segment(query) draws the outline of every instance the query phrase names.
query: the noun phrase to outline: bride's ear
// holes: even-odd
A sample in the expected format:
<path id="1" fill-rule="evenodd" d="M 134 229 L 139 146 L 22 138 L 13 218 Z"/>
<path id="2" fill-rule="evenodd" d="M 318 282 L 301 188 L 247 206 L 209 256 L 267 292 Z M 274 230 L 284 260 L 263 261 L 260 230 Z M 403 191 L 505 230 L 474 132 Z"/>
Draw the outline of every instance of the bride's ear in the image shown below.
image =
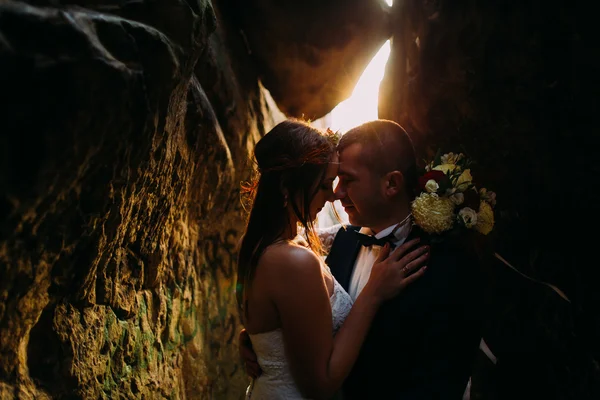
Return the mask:
<path id="1" fill-rule="evenodd" d="M 400 193 L 403 189 L 404 185 L 404 178 L 403 174 L 399 171 L 393 171 L 386 174 L 385 179 L 385 184 L 384 191 L 387 196 L 391 197 L 395 196 Z"/>

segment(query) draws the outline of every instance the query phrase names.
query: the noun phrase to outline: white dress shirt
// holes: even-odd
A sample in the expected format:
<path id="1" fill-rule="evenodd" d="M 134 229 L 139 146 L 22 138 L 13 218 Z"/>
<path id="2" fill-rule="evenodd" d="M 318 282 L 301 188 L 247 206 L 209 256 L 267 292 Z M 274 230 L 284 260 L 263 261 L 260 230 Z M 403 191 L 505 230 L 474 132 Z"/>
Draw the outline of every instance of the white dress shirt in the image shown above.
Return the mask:
<path id="1" fill-rule="evenodd" d="M 374 245 L 368 247 L 362 246 L 355 261 L 354 268 L 352 273 L 348 293 L 354 302 L 368 281 L 373 266 L 382 248 L 381 246 Z M 402 223 L 393 225 L 381 231 L 374 236 L 378 239 L 384 238 L 393 232 L 396 239 L 393 243 L 397 247 L 404 243 L 411 231 L 412 225 L 412 220 L 408 219 Z M 371 229 L 363 227 L 359 232 L 368 235 L 373 235 Z"/>

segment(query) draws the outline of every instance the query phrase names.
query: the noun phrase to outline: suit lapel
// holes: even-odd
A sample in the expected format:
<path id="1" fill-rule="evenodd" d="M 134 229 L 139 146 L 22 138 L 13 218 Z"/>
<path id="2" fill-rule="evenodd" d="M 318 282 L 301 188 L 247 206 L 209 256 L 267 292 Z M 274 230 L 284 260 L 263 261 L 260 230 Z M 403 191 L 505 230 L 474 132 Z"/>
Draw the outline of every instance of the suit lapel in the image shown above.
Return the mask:
<path id="1" fill-rule="evenodd" d="M 326 259 L 326 263 L 330 268 L 334 276 L 346 291 L 348 291 L 350 280 L 357 255 L 361 247 L 360 243 L 355 232 L 359 230 L 359 227 L 352 226 L 348 226 L 339 230 L 334 240 L 329 254 Z"/>
<path id="2" fill-rule="evenodd" d="M 351 277 L 358 254 L 361 248 L 361 245 L 355 232 L 359 231 L 361 227 L 353 226 L 348 226 L 345 228 L 340 229 L 334 240 L 329 254 L 326 259 L 326 263 L 329 267 L 333 275 L 346 291 L 348 291 Z M 411 231 L 406 241 L 420 237 L 421 241 L 420 246 L 429 242 L 429 236 L 417 225 L 413 224 Z"/>
<path id="3" fill-rule="evenodd" d="M 421 239 L 419 244 L 417 245 L 422 245 L 429 244 L 430 240 L 430 236 L 417 225 L 413 223 L 411 230 L 406 240 L 405 239 L 405 243 L 409 241 L 414 239 L 419 238 Z"/>

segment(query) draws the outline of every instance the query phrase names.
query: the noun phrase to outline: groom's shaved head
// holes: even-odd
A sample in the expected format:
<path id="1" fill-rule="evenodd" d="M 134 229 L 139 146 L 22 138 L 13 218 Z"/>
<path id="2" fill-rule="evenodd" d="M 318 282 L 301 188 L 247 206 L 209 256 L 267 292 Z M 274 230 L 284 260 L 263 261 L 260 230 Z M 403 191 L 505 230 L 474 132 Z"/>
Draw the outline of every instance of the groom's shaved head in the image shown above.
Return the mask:
<path id="1" fill-rule="evenodd" d="M 413 144 L 406 131 L 398 123 L 388 120 L 375 120 L 363 124 L 350 130 L 342 136 L 338 145 L 338 152 L 342 152 L 346 148 L 357 143 L 361 145 L 362 155 L 364 161 L 369 167 L 382 174 L 397 170 L 401 172 L 404 176 L 408 187 L 411 188 L 415 186 L 416 182 L 416 162 Z"/>

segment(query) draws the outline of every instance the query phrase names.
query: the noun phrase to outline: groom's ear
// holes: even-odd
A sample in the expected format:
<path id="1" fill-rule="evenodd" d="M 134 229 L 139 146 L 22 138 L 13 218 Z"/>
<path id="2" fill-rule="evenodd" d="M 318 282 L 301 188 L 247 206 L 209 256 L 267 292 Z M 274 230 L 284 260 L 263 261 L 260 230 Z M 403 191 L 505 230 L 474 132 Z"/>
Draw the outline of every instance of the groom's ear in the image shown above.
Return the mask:
<path id="1" fill-rule="evenodd" d="M 403 174 L 399 171 L 393 171 L 386 174 L 385 181 L 385 194 L 391 197 L 395 196 L 400 193 L 403 189 L 404 185 L 404 178 Z"/>

